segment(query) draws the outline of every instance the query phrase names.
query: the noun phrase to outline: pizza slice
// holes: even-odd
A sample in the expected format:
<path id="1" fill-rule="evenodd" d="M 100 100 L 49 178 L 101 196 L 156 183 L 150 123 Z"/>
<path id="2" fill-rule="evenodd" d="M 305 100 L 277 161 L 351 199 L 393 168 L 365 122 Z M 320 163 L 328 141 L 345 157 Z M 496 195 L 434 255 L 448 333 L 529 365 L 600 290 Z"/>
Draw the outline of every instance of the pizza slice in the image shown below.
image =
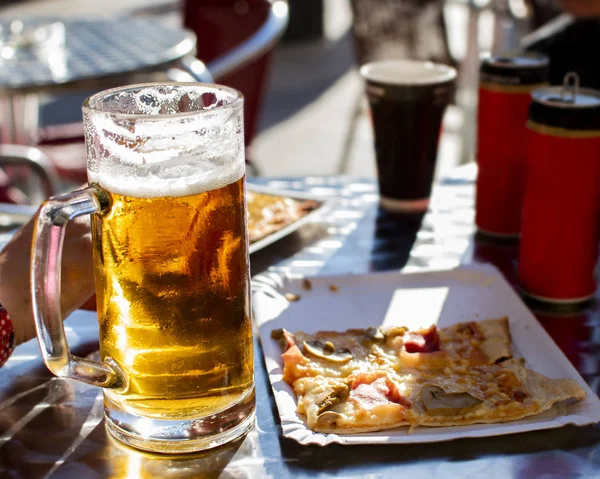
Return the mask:
<path id="1" fill-rule="evenodd" d="M 411 426 L 417 425 L 418 419 L 414 407 L 403 391 L 402 382 L 392 371 L 380 371 L 369 373 L 358 373 L 344 379 L 319 376 L 302 378 L 295 381 L 293 387 L 298 400 L 298 412 L 304 416 L 309 428 L 318 432 L 343 433 L 367 432 L 393 428 L 406 425 Z"/>
<path id="2" fill-rule="evenodd" d="M 556 403 L 569 400 L 580 400 L 585 398 L 585 392 L 575 381 L 568 379 L 551 379 L 526 368 L 521 359 L 510 359 L 498 364 L 475 366 L 459 370 L 454 369 L 448 374 L 437 372 L 430 373 L 419 371 L 419 387 L 411 388 L 409 398 L 419 418 L 419 426 L 448 426 L 467 425 L 479 423 L 497 423 L 514 421 L 546 411 Z"/>
<path id="3" fill-rule="evenodd" d="M 574 381 L 567 379 L 551 379 L 526 368 L 522 360 L 513 358 L 510 333 L 507 318 L 463 323 L 438 330 L 434 327 L 411 332 L 403 327 L 355 329 L 342 332 L 327 331 L 310 334 L 300 332 L 293 334 L 283 330 L 275 330 L 272 336 L 280 341 L 283 349 L 284 378 L 293 388 L 298 400 L 298 412 L 306 418 L 308 427 L 318 432 L 339 433 L 368 432 L 404 426 L 450 426 L 513 421 L 545 411 L 557 402 L 585 399 L 585 391 Z"/>
<path id="4" fill-rule="evenodd" d="M 253 243 L 267 236 L 280 230 L 286 226 L 297 221 L 312 211 L 319 207 L 319 202 L 312 200 L 302 200 L 253 191 L 247 189 L 246 194 L 248 217 L 248 230 L 250 243 Z"/>

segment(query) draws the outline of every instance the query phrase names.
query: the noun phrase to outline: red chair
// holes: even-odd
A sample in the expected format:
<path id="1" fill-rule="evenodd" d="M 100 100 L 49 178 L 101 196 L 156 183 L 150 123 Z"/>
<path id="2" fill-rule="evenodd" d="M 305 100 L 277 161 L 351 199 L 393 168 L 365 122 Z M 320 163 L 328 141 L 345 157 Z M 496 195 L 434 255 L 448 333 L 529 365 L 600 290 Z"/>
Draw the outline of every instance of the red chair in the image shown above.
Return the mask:
<path id="1" fill-rule="evenodd" d="M 257 132 L 273 48 L 284 32 L 288 21 L 288 5 L 286 0 L 184 0 L 184 25 L 197 35 L 197 55 L 204 63 L 216 82 L 238 89 L 244 95 L 245 127 L 245 141 L 247 149 Z"/>
<path id="2" fill-rule="evenodd" d="M 67 182 L 77 184 L 87 183 L 87 178 L 86 157 L 85 146 L 83 138 L 84 131 L 82 123 L 73 123 L 41 128 L 37 133 L 37 137 L 32 139 L 32 143 L 34 144 L 50 158 L 54 168 L 58 177 Z"/>

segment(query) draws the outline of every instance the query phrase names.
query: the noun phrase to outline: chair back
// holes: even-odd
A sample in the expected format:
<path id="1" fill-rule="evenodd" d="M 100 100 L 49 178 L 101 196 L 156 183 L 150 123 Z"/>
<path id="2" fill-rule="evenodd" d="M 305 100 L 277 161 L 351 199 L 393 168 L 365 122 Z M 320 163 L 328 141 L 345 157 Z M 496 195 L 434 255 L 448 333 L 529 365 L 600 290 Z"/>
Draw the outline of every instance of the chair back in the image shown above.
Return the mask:
<path id="1" fill-rule="evenodd" d="M 0 203 L 23 204 L 36 204 L 57 193 L 59 189 L 59 181 L 55 170 L 49 158 L 40 149 L 19 145 L 0 145 Z M 37 178 L 38 182 L 32 183 L 32 177 Z"/>
<path id="2" fill-rule="evenodd" d="M 288 17 L 287 2 L 279 0 L 184 0 L 184 25 L 197 35 L 197 57 L 203 61 L 217 82 L 241 91 L 245 98 L 244 111 L 245 141 L 247 147 L 256 134 L 262 106 L 273 48 L 285 29 Z"/>
<path id="3" fill-rule="evenodd" d="M 79 122 L 48 126 L 39 129 L 33 143 L 50 158 L 56 172 L 59 177 L 66 182 L 75 185 L 79 185 L 87 182 L 87 170 L 83 123 Z"/>

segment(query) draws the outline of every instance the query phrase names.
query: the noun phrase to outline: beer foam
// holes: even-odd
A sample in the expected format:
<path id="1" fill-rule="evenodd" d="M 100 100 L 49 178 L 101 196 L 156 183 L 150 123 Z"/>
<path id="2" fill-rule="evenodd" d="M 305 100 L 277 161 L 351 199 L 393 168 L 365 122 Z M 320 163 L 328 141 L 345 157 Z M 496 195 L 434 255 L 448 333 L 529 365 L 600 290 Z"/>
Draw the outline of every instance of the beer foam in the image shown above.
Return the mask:
<path id="1" fill-rule="evenodd" d="M 380 83 L 405 86 L 418 85 L 432 85 L 440 83 L 444 83 L 455 79 L 457 70 L 445 65 L 428 62 L 408 60 L 394 60 L 392 61 L 383 61 L 370 63 L 363 66 L 360 70 L 361 75 L 367 80 Z"/>
<path id="2" fill-rule="evenodd" d="M 106 163 L 111 161 L 112 167 L 103 166 L 99 172 L 88 172 L 89 183 L 96 183 L 113 193 L 134 197 L 145 198 L 170 196 L 177 197 L 196 194 L 221 188 L 238 180 L 246 173 L 242 154 L 240 158 L 222 157 L 209 160 L 190 157 L 178 157 L 175 162 L 166 161 L 161 163 L 142 166 L 137 166 L 133 171 L 119 159 L 111 158 L 102 161 Z"/>
<path id="3" fill-rule="evenodd" d="M 88 156 L 88 179 L 114 193 L 135 197 L 186 196 L 220 188 L 238 180 L 245 172 L 243 133 L 243 121 L 241 103 L 220 104 L 238 98 L 229 91 L 202 86 L 160 85 L 156 87 L 145 87 L 108 96 L 107 111 L 99 110 L 88 112 L 84 110 Z M 133 112 L 134 116 L 127 116 L 127 112 Z"/>

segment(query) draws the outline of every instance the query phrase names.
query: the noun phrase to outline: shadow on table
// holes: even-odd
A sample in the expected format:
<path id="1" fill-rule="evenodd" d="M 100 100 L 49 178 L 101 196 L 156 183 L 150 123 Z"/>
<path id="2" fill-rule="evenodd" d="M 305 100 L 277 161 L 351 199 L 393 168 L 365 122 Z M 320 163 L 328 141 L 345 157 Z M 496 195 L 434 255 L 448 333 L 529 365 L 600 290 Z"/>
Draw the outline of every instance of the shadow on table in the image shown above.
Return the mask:
<path id="1" fill-rule="evenodd" d="M 97 477 L 126 478 L 147 477 L 167 479 L 200 477 L 204 478 L 231 477 L 237 477 L 223 472 L 239 450 L 244 448 L 244 437 L 225 446 L 209 451 L 200 453 L 171 455 L 167 454 L 155 454 L 134 449 L 127 446 L 114 439 L 106 430 L 104 422 L 100 422 L 84 441 L 60 468 L 58 477 L 78 479 L 85 477 Z"/>
<path id="2" fill-rule="evenodd" d="M 90 418 L 90 411 L 101 391 L 85 384 L 53 376 L 47 369 L 39 355 L 3 371 L 2 380 L 6 380 L 9 387 L 1 389 L 5 392 L 0 403 L 0 477 L 25 477 L 29 478 L 44 477 L 61 458 L 73 443 Z M 81 345 L 74 349 L 73 353 L 82 356 L 98 348 L 97 341 Z"/>
<path id="3" fill-rule="evenodd" d="M 578 475 L 577 461 L 538 461 L 535 454 L 547 451 L 552 455 L 558 451 L 566 454 L 570 451 L 578 449 L 575 454 L 589 455 L 597 445 L 600 438 L 600 428 L 592 426 L 586 427 L 567 426 L 560 429 L 481 439 L 464 439 L 433 444 L 354 446 L 331 445 L 326 447 L 314 446 L 302 446 L 290 439 L 281 438 L 281 451 L 289 469 L 295 471 L 299 469 L 329 473 L 342 471 L 346 468 L 353 468 L 353 472 L 357 472 L 357 466 L 363 472 L 370 471 L 375 474 L 388 466 L 405 466 L 421 463 L 423 472 L 427 469 L 427 462 L 434 468 L 436 463 L 463 462 L 494 456 L 513 455 L 513 463 L 521 465 L 513 470 L 514 477 L 574 477 Z M 557 467 L 569 469 L 557 475 Z M 531 464 L 535 464 L 535 475 L 531 469 Z M 521 456 L 520 460 L 515 460 L 515 456 Z M 467 467 L 464 470 L 466 478 Z"/>
<path id="4" fill-rule="evenodd" d="M 380 208 L 377 212 L 370 263 L 370 271 L 376 271 L 397 270 L 402 268 L 407 264 L 411 250 L 414 244 L 421 226 L 424 217 L 424 213 L 401 214 L 392 214 Z"/>
<path id="5" fill-rule="evenodd" d="M 37 389 L 37 388 L 55 377 L 47 368 L 44 364 L 37 348 L 36 350 L 37 356 L 32 356 L 29 360 L 19 362 L 16 366 L 9 369 L 5 369 L 0 376 L 0 384 L 5 393 L 0 398 L 0 404 L 14 397 L 24 395 Z M 71 353 L 78 356 L 83 357 L 98 350 L 99 346 L 97 341 L 89 341 L 74 347 Z M 2 383 L 6 383 L 7 387 L 4 387 Z"/>

